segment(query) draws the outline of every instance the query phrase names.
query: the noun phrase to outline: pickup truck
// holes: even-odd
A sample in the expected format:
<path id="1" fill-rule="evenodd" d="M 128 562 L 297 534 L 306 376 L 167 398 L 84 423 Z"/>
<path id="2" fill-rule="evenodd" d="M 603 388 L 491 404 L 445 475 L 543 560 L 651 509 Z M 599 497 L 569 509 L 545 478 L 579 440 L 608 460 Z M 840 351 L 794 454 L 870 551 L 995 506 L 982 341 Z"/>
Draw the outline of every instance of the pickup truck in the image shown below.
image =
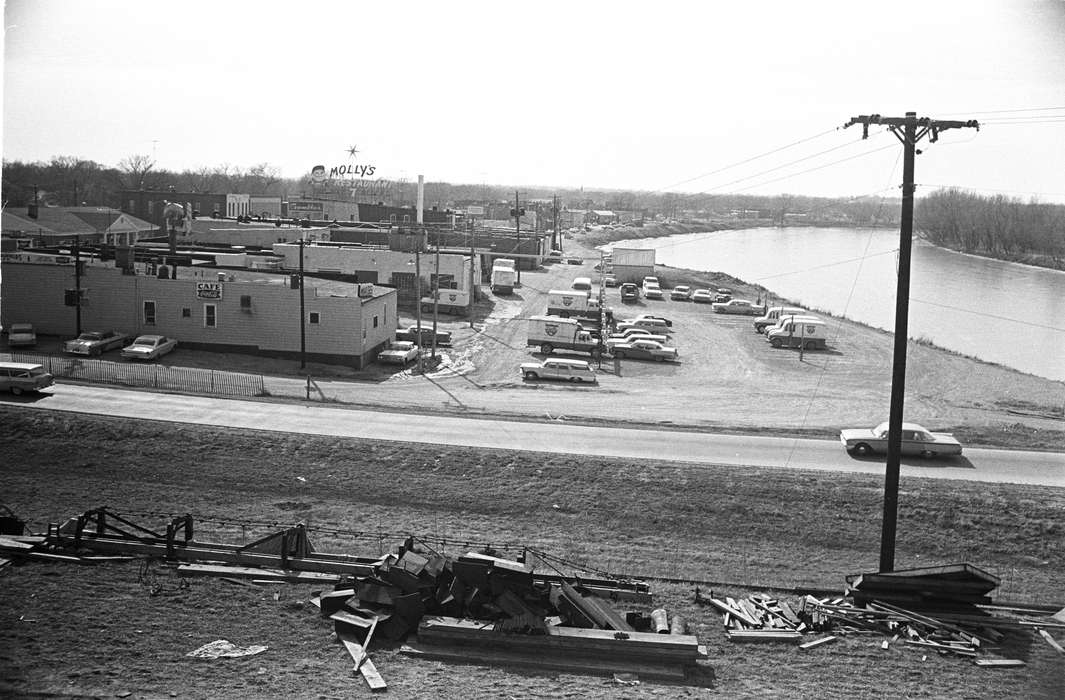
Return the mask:
<path id="1" fill-rule="evenodd" d="M 81 333 L 76 339 L 64 342 L 63 347 L 64 352 L 80 355 L 97 356 L 109 350 L 124 347 L 129 339 L 128 335 L 114 330 L 107 331 L 89 331 Z"/>

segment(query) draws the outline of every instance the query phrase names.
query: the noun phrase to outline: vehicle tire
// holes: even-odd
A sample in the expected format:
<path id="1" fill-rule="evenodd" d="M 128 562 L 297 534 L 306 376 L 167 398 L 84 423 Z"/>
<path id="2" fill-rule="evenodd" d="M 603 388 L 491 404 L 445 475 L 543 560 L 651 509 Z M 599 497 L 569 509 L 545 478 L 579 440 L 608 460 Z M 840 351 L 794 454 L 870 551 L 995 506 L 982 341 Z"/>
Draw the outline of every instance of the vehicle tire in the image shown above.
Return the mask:
<path id="1" fill-rule="evenodd" d="M 921 457 L 927 459 L 932 458 L 936 456 L 936 452 L 929 450 L 925 450 L 921 452 Z"/>
<path id="2" fill-rule="evenodd" d="M 10 389 L 11 393 L 15 396 L 20 396 L 23 394 L 23 390 L 21 387 L 13 386 Z"/>
<path id="3" fill-rule="evenodd" d="M 524 379 L 528 381 L 536 379 L 537 377 L 536 373 L 531 371 L 526 371 L 524 374 Z"/>
<path id="4" fill-rule="evenodd" d="M 102 352 L 102 349 L 97 347 L 98 348 L 92 348 L 90 351 L 90 356 L 100 356 Z"/>
<path id="5" fill-rule="evenodd" d="M 570 377 L 568 381 L 571 383 L 577 383 L 581 380 L 577 377 Z"/>
<path id="6" fill-rule="evenodd" d="M 854 453 L 859 456 L 865 456 L 870 455 L 872 451 L 869 445 L 864 443 L 858 443 L 853 449 Z"/>
<path id="7" fill-rule="evenodd" d="M 782 341 L 778 338 L 774 338 L 770 340 L 770 342 L 772 347 L 778 349 L 782 347 Z"/>
<path id="8" fill-rule="evenodd" d="M 542 343 L 540 349 L 542 354 L 550 354 L 554 351 L 554 346 L 550 343 Z"/>
<path id="9" fill-rule="evenodd" d="M 659 355 L 655 357 L 655 361 L 659 362 L 663 362 L 665 359 L 665 357 L 661 355 Z"/>

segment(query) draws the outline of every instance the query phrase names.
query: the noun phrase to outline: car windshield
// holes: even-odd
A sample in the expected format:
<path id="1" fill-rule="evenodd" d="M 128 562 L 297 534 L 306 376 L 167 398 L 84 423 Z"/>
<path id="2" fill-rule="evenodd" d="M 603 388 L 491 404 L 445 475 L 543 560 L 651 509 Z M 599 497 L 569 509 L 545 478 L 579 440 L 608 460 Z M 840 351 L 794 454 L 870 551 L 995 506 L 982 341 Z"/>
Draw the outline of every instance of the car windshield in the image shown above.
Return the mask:
<path id="1" fill-rule="evenodd" d="M 140 336 L 135 340 L 134 344 L 139 345 L 154 345 L 156 342 L 156 338 L 153 336 Z"/>
<path id="2" fill-rule="evenodd" d="M 98 340 L 102 338 L 102 334 L 94 332 L 86 332 L 79 335 L 78 340 Z"/>
<path id="3" fill-rule="evenodd" d="M 41 366 L 33 368 L 29 371 L 30 376 L 41 376 L 47 374 L 46 370 Z"/>
<path id="4" fill-rule="evenodd" d="M 32 326 L 28 324 L 13 324 L 11 327 L 11 332 L 18 333 L 26 333 L 32 331 Z"/>

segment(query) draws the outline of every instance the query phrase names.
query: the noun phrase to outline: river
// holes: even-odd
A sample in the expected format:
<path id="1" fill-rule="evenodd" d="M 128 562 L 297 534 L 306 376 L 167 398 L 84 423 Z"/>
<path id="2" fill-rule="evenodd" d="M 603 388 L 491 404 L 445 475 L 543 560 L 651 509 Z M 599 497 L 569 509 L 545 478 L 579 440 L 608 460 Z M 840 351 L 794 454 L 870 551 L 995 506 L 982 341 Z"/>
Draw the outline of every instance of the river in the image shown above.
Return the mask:
<path id="1" fill-rule="evenodd" d="M 913 244 L 908 336 L 930 341 L 942 347 L 1049 379 L 1065 381 L 1065 272 L 1040 268 L 962 254 L 915 240 Z M 614 242 L 613 247 L 655 248 L 657 264 L 703 271 L 718 271 L 767 288 L 773 293 L 802 305 L 893 331 L 898 253 L 898 232 L 884 229 L 797 228 L 760 228 L 674 235 L 664 238 Z"/>

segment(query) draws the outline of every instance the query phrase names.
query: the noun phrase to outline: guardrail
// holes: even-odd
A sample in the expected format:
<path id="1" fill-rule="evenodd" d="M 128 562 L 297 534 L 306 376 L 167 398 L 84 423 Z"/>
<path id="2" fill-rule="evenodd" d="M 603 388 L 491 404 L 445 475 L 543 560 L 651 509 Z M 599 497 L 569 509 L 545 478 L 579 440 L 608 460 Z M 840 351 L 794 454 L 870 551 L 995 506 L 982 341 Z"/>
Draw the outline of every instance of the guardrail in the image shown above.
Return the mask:
<path id="1" fill-rule="evenodd" d="M 125 386 L 175 390 L 209 394 L 252 396 L 260 396 L 266 393 L 262 375 L 256 375 L 204 369 L 166 366 L 157 364 L 138 364 L 52 355 L 25 353 L 4 353 L 10 361 L 42 364 L 53 376 L 58 377 Z"/>

